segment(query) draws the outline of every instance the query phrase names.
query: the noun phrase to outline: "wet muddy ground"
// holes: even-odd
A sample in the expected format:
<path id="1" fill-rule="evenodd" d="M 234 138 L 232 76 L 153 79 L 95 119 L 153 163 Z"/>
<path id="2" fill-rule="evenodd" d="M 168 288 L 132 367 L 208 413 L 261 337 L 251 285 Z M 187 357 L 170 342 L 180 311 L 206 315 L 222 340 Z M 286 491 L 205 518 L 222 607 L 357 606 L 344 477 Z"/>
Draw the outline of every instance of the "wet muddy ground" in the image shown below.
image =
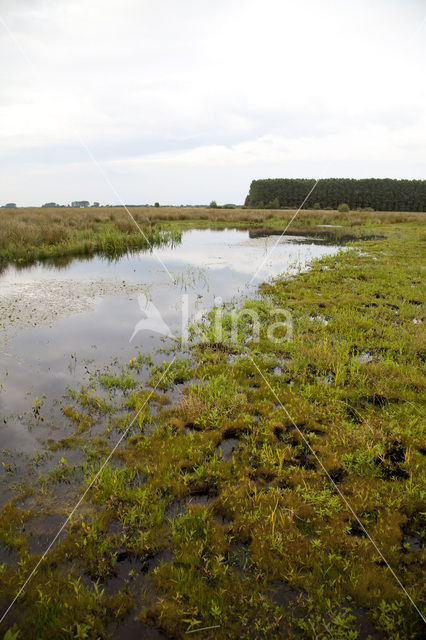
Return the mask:
<path id="1" fill-rule="evenodd" d="M 379 294 L 365 274 L 370 272 L 346 252 L 347 261 L 333 262 L 339 246 L 296 239 L 282 244 L 267 260 L 270 275 L 306 273 L 306 278 L 287 280 L 290 295 L 281 295 L 298 312 L 300 341 L 277 352 L 252 352 L 290 407 L 297 423 L 291 425 L 244 351 L 234 352 L 210 343 L 198 352 L 173 350 L 177 343 L 150 330 L 131 337 L 143 313 L 135 294 L 95 298 L 95 306 L 30 329 L 22 328 L 8 343 L 16 354 L 5 362 L 0 399 L 3 403 L 2 497 L 0 561 L 6 568 L 0 576 L 6 601 L 51 540 L 86 487 L 92 483 L 86 499 L 43 565 L 40 577 L 29 590 L 25 600 L 35 628 L 45 629 L 55 619 L 74 637 L 174 638 L 204 625 L 220 629 L 205 632 L 205 637 L 255 638 L 256 623 L 261 619 L 263 637 L 278 637 L 287 626 L 299 634 L 333 632 L 331 637 L 380 638 L 386 625 L 398 625 L 399 604 L 393 613 L 378 601 L 381 584 L 394 594 L 383 565 L 374 557 L 360 524 L 348 517 L 327 484 L 304 439 L 320 452 L 335 483 L 357 499 L 363 523 L 377 535 L 395 562 L 403 562 L 412 584 L 416 584 L 418 559 L 424 550 L 416 500 L 409 496 L 404 518 L 391 510 L 401 488 L 411 481 L 411 496 L 419 491 L 415 470 L 421 455 L 415 423 L 410 447 L 401 435 L 385 433 L 390 414 L 397 425 L 406 409 L 398 395 L 405 384 L 396 373 L 400 355 L 388 352 L 395 338 L 359 331 L 376 306 L 355 316 L 357 341 L 346 334 L 333 342 L 342 315 L 335 303 L 334 270 L 348 283 L 346 312 L 375 300 L 389 327 L 403 320 L 405 346 L 415 344 L 408 331 L 417 331 L 411 304 L 377 278 Z M 93 282 L 117 268 L 127 286 L 149 286 L 149 296 L 173 331 L 179 332 L 179 298 L 187 291 L 198 308 L 208 308 L 217 297 L 242 304 L 253 262 L 260 264 L 268 252 L 268 238 L 250 238 L 235 232 L 198 232 L 190 237 L 192 263 L 188 269 L 173 251 L 163 254 L 175 282 L 169 284 L 150 256 L 127 256 L 114 264 L 99 260 L 79 262 Z M 18 605 L 10 619 L 29 626 L 28 611 Z M 317 254 L 330 257 L 309 273 L 308 261 Z M 71 608 L 58 612 L 52 604 L 52 591 Z M 101 465 L 124 432 L 125 437 L 104 469 Z M 376 517 L 388 497 L 391 516 Z M 369 491 L 358 494 L 360 468 Z M 410 361 L 412 379 L 419 385 L 415 361 Z M 377 595 L 375 609 L 368 607 L 372 592 Z M 167 366 L 173 354 L 178 356 L 169 373 Z M 70 275 L 61 271 L 58 281 L 67 282 Z M 336 597 L 325 616 L 327 598 Z M 407 628 L 418 629 L 407 615 Z M 355 598 L 345 599 L 350 585 Z M 367 573 L 373 589 L 362 582 Z M 258 298 L 264 312 L 266 296 Z M 418 305 L 414 317 L 423 319 Z"/>

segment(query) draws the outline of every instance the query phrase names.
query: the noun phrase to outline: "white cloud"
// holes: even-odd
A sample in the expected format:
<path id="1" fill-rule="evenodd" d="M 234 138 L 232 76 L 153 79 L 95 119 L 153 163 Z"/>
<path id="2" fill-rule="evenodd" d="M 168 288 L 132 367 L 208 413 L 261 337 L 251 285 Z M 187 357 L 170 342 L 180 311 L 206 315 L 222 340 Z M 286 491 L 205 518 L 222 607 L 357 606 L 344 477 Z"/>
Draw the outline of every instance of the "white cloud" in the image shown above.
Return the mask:
<path id="1" fill-rule="evenodd" d="M 426 90 L 422 80 L 425 62 L 423 2 L 415 0 L 382 0 L 351 3 L 334 0 L 218 0 L 160 0 L 156 3 L 135 0 L 2 0 L 0 13 L 12 35 L 0 26 L 0 163 L 0 199 L 26 204 L 55 199 L 64 202 L 82 197 L 108 202 L 117 200 L 78 142 L 81 136 L 126 202 L 170 202 L 243 201 L 252 177 L 315 176 L 329 166 L 327 175 L 424 177 L 426 166 L 424 154 Z"/>

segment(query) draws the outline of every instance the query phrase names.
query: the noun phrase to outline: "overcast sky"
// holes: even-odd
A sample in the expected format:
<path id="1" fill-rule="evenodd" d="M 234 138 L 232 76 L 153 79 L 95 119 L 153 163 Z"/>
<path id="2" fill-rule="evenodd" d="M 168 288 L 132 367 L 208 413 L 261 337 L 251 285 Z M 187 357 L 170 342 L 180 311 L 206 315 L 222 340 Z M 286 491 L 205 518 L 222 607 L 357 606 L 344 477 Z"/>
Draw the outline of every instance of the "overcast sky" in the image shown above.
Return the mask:
<path id="1" fill-rule="evenodd" d="M 153 203 L 170 204 L 243 202 L 252 179 L 268 177 L 367 177 L 426 178 L 426 0 L 175 0 L 0 0 L 0 204 L 11 201 L 24 205 L 85 199 L 105 203 Z"/>

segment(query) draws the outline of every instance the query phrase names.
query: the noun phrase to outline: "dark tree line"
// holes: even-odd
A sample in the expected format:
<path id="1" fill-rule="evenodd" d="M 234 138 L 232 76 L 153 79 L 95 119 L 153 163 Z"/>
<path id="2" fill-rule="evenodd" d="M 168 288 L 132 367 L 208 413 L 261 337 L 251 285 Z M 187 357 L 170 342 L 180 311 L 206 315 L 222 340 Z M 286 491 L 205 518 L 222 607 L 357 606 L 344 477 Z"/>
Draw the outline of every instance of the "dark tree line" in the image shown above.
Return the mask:
<path id="1" fill-rule="evenodd" d="M 332 178 L 320 180 L 306 201 L 304 208 L 331 208 L 336 209 L 340 203 L 347 203 L 351 209 L 370 208 L 381 211 L 426 211 L 426 180 L 366 179 L 353 179 Z M 245 205 L 254 208 L 298 208 L 302 203 L 315 184 L 315 179 L 263 179 L 252 181 Z"/>

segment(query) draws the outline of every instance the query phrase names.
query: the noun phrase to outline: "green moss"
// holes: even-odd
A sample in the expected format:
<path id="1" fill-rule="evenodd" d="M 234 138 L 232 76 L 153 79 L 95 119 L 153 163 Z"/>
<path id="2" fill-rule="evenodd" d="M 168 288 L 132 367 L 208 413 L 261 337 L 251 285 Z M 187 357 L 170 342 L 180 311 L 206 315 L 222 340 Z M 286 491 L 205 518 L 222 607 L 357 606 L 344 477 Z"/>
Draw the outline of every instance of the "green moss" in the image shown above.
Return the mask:
<path id="1" fill-rule="evenodd" d="M 78 476 L 80 493 L 90 485 L 82 517 L 76 517 L 31 582 L 20 607 L 23 637 L 107 637 L 107 625 L 114 616 L 124 618 L 131 609 L 143 620 L 180 639 L 196 628 L 215 627 L 202 632 L 204 638 L 357 638 L 360 632 L 384 632 L 388 638 L 421 638 L 421 620 L 362 527 L 366 529 L 419 607 L 425 598 L 420 562 L 424 554 L 424 434 L 422 398 L 425 390 L 423 330 L 424 308 L 419 305 L 423 246 L 417 227 L 403 223 L 385 228 L 385 240 L 364 242 L 347 252 L 315 262 L 310 272 L 262 286 L 257 300 L 244 302 L 266 318 L 272 305 L 290 310 L 294 324 L 294 340 L 271 346 L 262 321 L 259 343 L 246 343 L 248 321 L 240 320 L 237 345 L 217 344 L 209 317 L 202 329 L 207 340 L 191 349 L 191 360 L 177 360 L 161 388 L 168 390 L 185 383 L 183 400 L 174 405 L 165 394 L 151 393 L 168 364 L 152 368 L 146 381 L 138 374 L 153 365 L 143 356 L 135 356 L 125 368 L 115 363 L 72 396 L 73 404 L 64 409 L 75 432 L 59 443 L 83 447 L 86 457 Z M 7 567 L 0 573 L 0 590 L 12 598 L 32 567 L 26 548 L 26 512 L 9 503 L 0 511 L 0 540 L 16 549 L 21 565 Z M 124 579 L 122 589 L 107 597 L 103 589 L 120 569 L 120 558 L 130 556 L 142 564 L 146 586 L 131 594 Z M 97 475 L 110 448 L 143 405 L 143 412 L 107 466 Z M 52 474 L 61 474 L 62 485 L 78 481 L 59 464 Z M 48 483 L 34 489 L 38 502 L 48 500 Z M 80 573 L 100 582 L 96 588 L 83 586 L 77 579 Z M 89 435 L 94 418 L 105 431 L 97 440 Z M 253 363 L 253 359 L 273 388 L 273 393 Z M 293 598 L 277 598 L 279 587 Z M 339 488 L 339 493 L 324 472 L 323 466 Z M 227 459 L 219 453 L 230 444 Z M 348 509 L 344 496 L 357 516 Z"/>

